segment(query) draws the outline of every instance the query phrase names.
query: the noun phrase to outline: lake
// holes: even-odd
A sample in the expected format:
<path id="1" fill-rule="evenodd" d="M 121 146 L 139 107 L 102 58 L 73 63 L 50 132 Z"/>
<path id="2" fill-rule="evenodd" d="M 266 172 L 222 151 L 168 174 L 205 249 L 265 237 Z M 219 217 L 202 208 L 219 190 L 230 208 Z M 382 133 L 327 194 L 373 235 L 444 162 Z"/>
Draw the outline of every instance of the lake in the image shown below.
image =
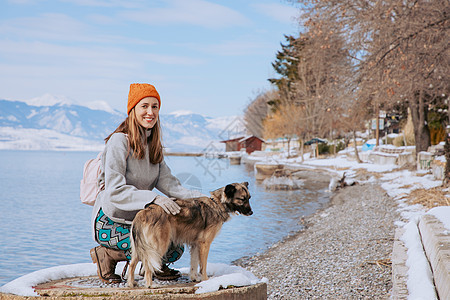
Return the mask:
<path id="1" fill-rule="evenodd" d="M 97 245 L 92 239 L 90 222 L 92 208 L 81 203 L 79 199 L 79 186 L 85 161 L 96 156 L 95 152 L 18 151 L 11 150 L 0 150 L 0 199 L 1 203 L 0 216 L 3 237 L 0 246 L 0 286 L 18 277 L 37 270 L 59 265 L 91 262 L 89 250 Z M 166 156 L 166 161 L 172 171 L 186 187 L 199 190 L 206 194 L 231 182 L 249 182 L 249 190 L 252 196 L 250 201 L 254 214 L 248 217 L 239 215 L 225 223 L 219 235 L 212 244 L 208 261 L 228 264 L 239 258 L 256 254 L 265 250 L 271 245 L 302 228 L 299 222 L 302 217 L 313 213 L 329 202 L 329 195 L 324 191 L 312 191 L 305 189 L 294 191 L 269 191 L 255 181 L 253 165 L 229 165 L 228 159 L 210 159 L 199 157 Z M 189 254 L 187 250 L 175 267 L 189 267 Z"/>

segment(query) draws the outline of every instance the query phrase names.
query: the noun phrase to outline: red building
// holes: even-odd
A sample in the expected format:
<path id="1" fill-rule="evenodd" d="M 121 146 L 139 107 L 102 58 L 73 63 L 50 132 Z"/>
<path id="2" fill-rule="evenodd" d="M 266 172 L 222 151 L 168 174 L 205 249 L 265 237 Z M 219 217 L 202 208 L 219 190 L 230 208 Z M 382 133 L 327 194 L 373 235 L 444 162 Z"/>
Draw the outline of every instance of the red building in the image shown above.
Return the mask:
<path id="1" fill-rule="evenodd" d="M 226 144 L 226 152 L 235 151 L 240 151 L 244 148 L 248 154 L 252 153 L 254 151 L 260 151 L 262 150 L 262 146 L 263 140 L 255 136 L 249 136 L 245 137 L 240 137 L 223 141 L 220 141 Z"/>

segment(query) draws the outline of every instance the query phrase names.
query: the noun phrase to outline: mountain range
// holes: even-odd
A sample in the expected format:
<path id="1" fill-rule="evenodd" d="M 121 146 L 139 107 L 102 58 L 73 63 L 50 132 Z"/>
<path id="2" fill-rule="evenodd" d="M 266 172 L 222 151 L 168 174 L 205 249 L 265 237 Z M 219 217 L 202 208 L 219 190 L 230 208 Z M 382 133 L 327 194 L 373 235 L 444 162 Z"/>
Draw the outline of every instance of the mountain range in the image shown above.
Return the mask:
<path id="1" fill-rule="evenodd" d="M 113 109 L 105 102 L 97 102 L 87 106 L 74 103 L 65 97 L 58 97 L 47 94 L 46 95 L 26 101 L 0 100 L 0 149 L 37 150 L 100 150 L 104 144 L 103 139 L 113 131 L 125 118 L 125 114 Z M 163 143 L 167 151 L 174 152 L 200 152 L 206 149 L 223 151 L 224 145 L 220 141 L 231 137 L 244 135 L 246 129 L 239 116 L 213 118 L 185 111 L 159 115 L 163 132 Z"/>

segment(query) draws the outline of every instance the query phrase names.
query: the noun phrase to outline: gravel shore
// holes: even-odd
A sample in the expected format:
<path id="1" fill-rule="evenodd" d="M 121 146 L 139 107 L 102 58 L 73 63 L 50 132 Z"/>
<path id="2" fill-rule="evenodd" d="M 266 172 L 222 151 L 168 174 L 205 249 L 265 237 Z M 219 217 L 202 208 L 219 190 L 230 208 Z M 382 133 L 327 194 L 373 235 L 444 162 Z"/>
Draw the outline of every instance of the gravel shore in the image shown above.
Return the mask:
<path id="1" fill-rule="evenodd" d="M 264 277 L 268 278 L 268 299 L 389 299 L 392 286 L 390 261 L 395 228 L 394 221 L 399 219 L 396 204 L 377 183 L 360 183 L 353 186 L 347 186 L 335 192 L 328 207 L 302 220 L 306 227 L 300 232 L 276 244 L 262 254 L 235 262 L 250 271 L 260 278 Z"/>

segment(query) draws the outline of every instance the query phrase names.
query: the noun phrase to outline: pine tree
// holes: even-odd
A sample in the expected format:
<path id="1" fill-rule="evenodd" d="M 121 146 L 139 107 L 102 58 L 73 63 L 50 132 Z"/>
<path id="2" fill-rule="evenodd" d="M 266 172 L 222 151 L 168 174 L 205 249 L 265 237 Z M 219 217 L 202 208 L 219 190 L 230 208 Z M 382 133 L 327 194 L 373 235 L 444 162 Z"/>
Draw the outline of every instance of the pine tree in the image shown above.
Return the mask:
<path id="1" fill-rule="evenodd" d="M 302 44 L 299 40 L 292 36 L 285 35 L 286 44 L 281 43 L 281 50 L 277 52 L 276 59 L 272 64 L 273 68 L 280 77 L 278 78 L 270 78 L 269 81 L 276 86 L 279 92 L 279 98 L 271 101 L 269 103 L 274 111 L 278 108 L 281 103 L 285 102 L 290 103 L 295 92 L 295 87 L 294 83 L 299 80 L 298 70 L 298 66 L 300 59 L 299 53 L 301 53 Z"/>

